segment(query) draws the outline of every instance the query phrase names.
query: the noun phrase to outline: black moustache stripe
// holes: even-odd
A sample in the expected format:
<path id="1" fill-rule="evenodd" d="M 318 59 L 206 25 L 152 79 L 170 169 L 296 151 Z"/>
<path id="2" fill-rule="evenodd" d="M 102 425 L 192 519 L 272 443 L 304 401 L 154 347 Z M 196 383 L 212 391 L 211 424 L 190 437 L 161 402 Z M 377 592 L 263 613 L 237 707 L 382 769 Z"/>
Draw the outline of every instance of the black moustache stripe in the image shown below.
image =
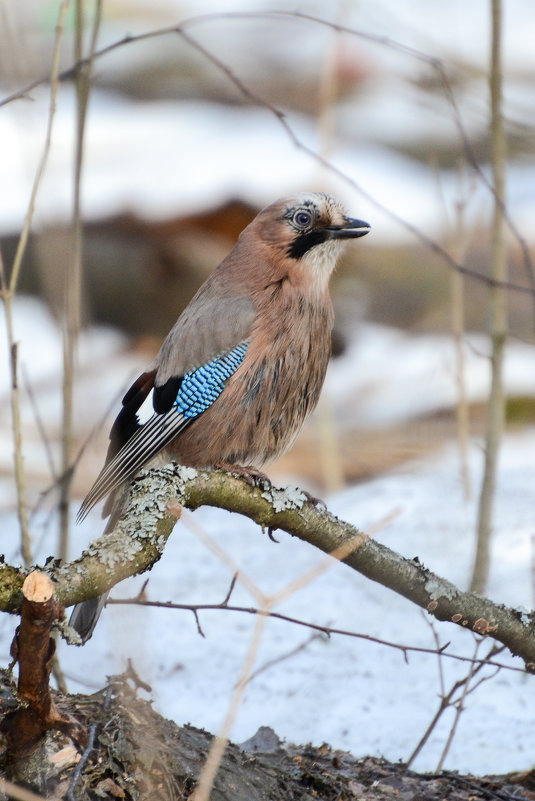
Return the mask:
<path id="1" fill-rule="evenodd" d="M 327 231 L 321 230 L 315 230 L 308 233 L 299 235 L 296 237 L 287 250 L 287 254 L 290 258 L 299 259 L 303 257 L 310 249 L 326 241 L 329 235 Z"/>

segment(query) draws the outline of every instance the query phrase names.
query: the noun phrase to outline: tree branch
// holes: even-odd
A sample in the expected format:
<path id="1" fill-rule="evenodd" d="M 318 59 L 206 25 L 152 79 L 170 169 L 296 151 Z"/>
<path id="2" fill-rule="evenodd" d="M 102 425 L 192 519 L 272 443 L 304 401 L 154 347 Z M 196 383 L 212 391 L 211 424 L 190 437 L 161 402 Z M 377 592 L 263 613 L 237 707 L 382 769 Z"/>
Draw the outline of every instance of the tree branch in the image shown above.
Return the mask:
<path id="1" fill-rule="evenodd" d="M 203 471 L 172 464 L 162 468 L 144 471 L 132 482 L 129 493 L 125 496 L 123 514 L 114 530 L 94 541 L 79 559 L 65 565 L 49 564 L 48 571 L 55 582 L 55 597 L 60 604 L 68 606 L 104 592 L 126 577 L 149 570 L 161 555 L 183 505 L 193 510 L 207 504 L 245 515 L 266 529 L 280 529 L 309 543 L 328 554 L 340 548 L 344 553 L 343 562 L 367 577 L 391 589 L 421 607 L 441 621 L 448 621 L 499 641 L 524 660 L 527 672 L 535 672 L 535 613 L 518 610 L 491 601 L 474 593 L 460 591 L 455 585 L 431 572 L 417 559 L 407 559 L 370 538 L 348 523 L 340 520 L 326 510 L 313 505 L 299 489 L 251 488 L 244 480 L 222 471 Z M 0 610 L 19 611 L 21 577 L 10 565 L 0 565 Z"/>

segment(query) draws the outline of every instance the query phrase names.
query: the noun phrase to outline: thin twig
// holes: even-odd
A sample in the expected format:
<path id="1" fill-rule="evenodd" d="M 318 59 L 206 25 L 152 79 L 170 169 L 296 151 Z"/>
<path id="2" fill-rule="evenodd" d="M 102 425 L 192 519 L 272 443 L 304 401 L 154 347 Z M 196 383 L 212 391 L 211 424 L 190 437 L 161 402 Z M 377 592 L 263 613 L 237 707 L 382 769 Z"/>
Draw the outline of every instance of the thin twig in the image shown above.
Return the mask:
<path id="1" fill-rule="evenodd" d="M 251 682 L 262 673 L 274 666 L 281 663 L 303 651 L 313 642 L 322 637 L 321 633 L 311 634 L 307 639 L 293 649 L 266 662 L 251 674 L 248 681 Z"/>
<path id="2" fill-rule="evenodd" d="M 227 607 L 231 596 L 234 590 L 238 576 L 237 572 L 233 577 L 230 584 L 229 589 L 224 599 L 221 603 L 221 607 Z"/>
<path id="3" fill-rule="evenodd" d="M 21 534 L 21 549 L 24 563 L 27 567 L 32 563 L 31 544 L 29 531 L 22 444 L 22 429 L 20 413 L 20 398 L 17 373 L 18 369 L 18 349 L 14 332 L 12 303 L 17 289 L 18 281 L 31 227 L 37 195 L 48 159 L 51 143 L 57 93 L 59 85 L 59 71 L 60 49 L 65 17 L 69 4 L 69 0 L 62 0 L 59 12 L 54 46 L 50 79 L 50 103 L 43 151 L 35 174 L 27 210 L 18 242 L 10 276 L 9 285 L 6 286 L 3 265 L 1 270 L 2 280 L 2 291 L 1 295 L 4 305 L 6 330 L 11 370 L 11 406 L 14 452 L 14 461 L 18 516 Z"/>
<path id="4" fill-rule="evenodd" d="M 482 668 L 491 664 L 491 656 L 504 650 L 504 646 L 493 646 L 485 658 L 479 660 L 476 658 L 478 646 L 476 644 L 475 656 L 469 660 L 471 664 L 467 675 L 461 679 L 455 681 L 449 691 L 441 696 L 439 705 L 432 719 L 418 743 L 407 761 L 407 769 L 411 766 L 427 742 L 438 721 L 446 709 L 458 703 L 458 699 L 454 698 L 457 692 L 460 688 L 466 688 L 472 679 Z M 465 689 L 460 697 L 462 701 L 469 690 Z M 448 741 L 448 749 L 451 742 L 451 729 Z"/>
<path id="5" fill-rule="evenodd" d="M 20 411 L 20 397 L 18 377 L 18 343 L 13 340 L 14 334 L 12 324 L 12 316 L 11 293 L 5 299 L 5 314 L 8 336 L 8 342 L 11 342 L 10 353 L 11 381 L 11 407 L 14 447 L 14 458 L 15 480 L 17 492 L 17 506 L 21 540 L 21 553 L 24 565 L 28 568 L 32 563 L 31 542 L 29 530 L 23 455 L 22 436 L 22 427 Z"/>
<path id="6" fill-rule="evenodd" d="M 341 34 L 333 29 L 323 58 L 318 88 L 316 123 L 318 131 L 319 151 L 323 157 L 329 158 L 335 145 L 337 102 L 340 90 L 338 69 L 338 56 L 341 44 Z M 329 495 L 341 490 L 345 482 L 344 470 L 341 453 L 339 430 L 330 398 L 327 393 L 323 392 L 316 412 L 317 450 L 317 456 L 322 483 Z M 333 9 L 333 16 L 341 23 L 348 13 L 348 0 L 337 0 Z M 320 185 L 328 188 L 324 168 L 320 167 L 318 176 Z"/>
<path id="7" fill-rule="evenodd" d="M 471 496 L 471 486 L 468 453 L 468 449 L 470 429 L 469 408 L 466 384 L 465 353 L 465 285 L 464 276 L 454 270 L 451 275 L 451 321 L 455 350 L 455 380 L 457 392 L 456 405 L 457 441 L 459 449 L 461 478 L 465 500 L 469 500 Z M 466 196 L 462 194 L 461 181 L 462 173 L 460 168 L 459 173 L 459 195 L 455 205 L 454 254 L 457 261 L 464 262 L 466 257 L 468 242 L 467 228 L 464 223 L 464 213 L 467 205 Z"/>
<path id="8" fill-rule="evenodd" d="M 448 753 L 454 738 L 461 715 L 464 710 L 465 699 L 477 690 L 481 684 L 492 679 L 496 676 L 500 669 L 498 668 L 490 675 L 482 677 L 474 684 L 470 687 L 470 683 L 476 671 L 475 662 L 470 668 L 467 678 L 463 685 L 461 696 L 455 703 L 455 713 L 453 722 L 437 766 L 436 772 L 440 772 Z M 493 646 L 488 655 L 489 657 L 504 650 L 504 647 Z M 475 660 L 481 641 L 476 641 L 474 653 Z"/>
<path id="9" fill-rule="evenodd" d="M 47 434 L 30 378 L 24 365 L 22 365 L 22 374 L 24 382 L 25 390 L 28 396 L 40 437 L 43 444 L 52 480 L 57 481 L 57 472 L 54 463 L 50 440 Z"/>
<path id="10" fill-rule="evenodd" d="M 59 514 L 60 532 L 58 554 L 65 561 L 68 557 L 68 547 L 70 518 L 69 507 L 72 480 L 74 473 L 72 466 L 73 432 L 73 400 L 76 358 L 81 322 L 81 303 L 83 224 L 81 206 L 81 187 L 87 112 L 91 83 L 91 76 L 95 50 L 101 20 L 102 0 L 96 0 L 88 57 L 83 58 L 84 10 L 84 0 L 76 0 L 75 53 L 75 63 L 85 63 L 77 72 L 75 78 L 77 106 L 76 131 L 76 149 L 74 171 L 72 268 L 66 277 L 64 303 L 65 315 L 63 333 L 63 417 L 61 444 L 61 471 L 63 480 L 60 485 Z"/>
<path id="11" fill-rule="evenodd" d="M 464 704 L 470 684 L 472 678 L 474 673 L 474 664 L 472 664 L 465 679 L 462 684 L 462 691 L 459 699 L 453 704 L 451 702 L 447 705 L 454 705 L 455 709 L 454 719 L 449 732 L 436 768 L 435 772 L 439 773 L 442 769 L 445 760 L 454 738 L 461 715 L 464 710 Z M 474 659 L 477 658 L 480 642 L 476 640 L 474 651 Z"/>
<path id="12" fill-rule="evenodd" d="M 489 662 L 487 658 L 476 660 L 472 658 L 448 652 L 449 642 L 441 646 L 437 643 L 436 649 L 391 642 L 371 635 L 314 623 L 273 611 L 264 611 L 260 608 L 228 605 L 226 601 L 216 604 L 182 604 L 169 601 L 154 601 L 142 599 L 138 595 L 131 598 L 108 598 L 105 605 L 136 605 L 140 606 L 192 612 L 222 610 L 253 615 L 262 615 L 300 626 L 312 629 L 327 636 L 338 635 L 356 638 L 401 651 L 405 657 L 409 653 L 418 653 L 443 656 L 453 660 L 474 664 L 483 664 L 510 670 L 516 672 L 525 673 L 524 669 L 503 663 Z"/>
<path id="13" fill-rule="evenodd" d="M 238 89 L 252 102 L 271 112 L 285 130 L 290 140 L 296 147 L 351 187 L 369 202 L 382 211 L 444 260 L 447 265 L 464 275 L 491 287 L 498 286 L 516 292 L 530 295 L 535 298 L 535 276 L 528 246 L 508 214 L 503 202 L 498 197 L 497 202 L 501 204 L 501 212 L 511 231 L 521 246 L 526 271 L 531 286 L 524 286 L 508 281 L 502 282 L 459 263 L 439 244 L 401 216 L 382 204 L 345 173 L 300 140 L 286 119 L 284 113 L 251 90 L 237 77 L 229 67 L 207 50 L 193 37 L 186 33 L 186 28 L 212 21 L 224 19 L 244 19 L 284 17 L 307 21 L 330 28 L 338 32 L 362 38 L 398 51 L 427 64 L 438 73 L 457 125 L 468 160 L 490 192 L 495 196 L 495 192 L 477 161 L 465 130 L 445 68 L 441 60 L 386 37 L 365 33 L 356 29 L 340 25 L 321 18 L 298 12 L 275 11 L 271 12 L 241 12 L 208 14 L 190 18 L 179 24 L 161 27 L 135 36 L 130 35 L 94 52 L 94 58 L 100 58 L 121 47 L 156 37 L 173 34 L 179 35 L 225 74 Z M 48 79 L 44 78 L 35 81 L 0 101 L 0 106 L 24 97 L 33 89 L 45 83 Z M 60 74 L 59 79 L 64 81 L 72 78 L 87 63 L 87 59 L 82 59 Z"/>
<path id="14" fill-rule="evenodd" d="M 62 0 L 58 17 L 50 78 L 44 79 L 50 82 L 50 103 L 43 151 L 34 178 L 27 212 L 25 216 L 14 259 L 9 284 L 10 295 L 14 295 L 16 291 L 23 258 L 27 245 L 38 191 L 48 159 L 52 137 L 53 124 L 55 116 L 57 92 L 62 79 L 59 72 L 59 65 L 64 23 L 70 0 Z"/>
<path id="15" fill-rule="evenodd" d="M 76 801 L 75 789 L 81 777 L 82 771 L 85 766 L 94 747 L 94 741 L 97 727 L 97 723 L 93 723 L 89 728 L 87 745 L 83 752 L 74 772 L 67 794 L 68 801 Z"/>
<path id="16" fill-rule="evenodd" d="M 430 627 L 435 644 L 438 658 L 438 668 L 440 688 L 440 693 L 443 698 L 446 692 L 442 659 L 441 659 L 444 649 L 440 644 L 440 639 L 433 620 L 422 611 L 421 615 L 424 620 Z"/>

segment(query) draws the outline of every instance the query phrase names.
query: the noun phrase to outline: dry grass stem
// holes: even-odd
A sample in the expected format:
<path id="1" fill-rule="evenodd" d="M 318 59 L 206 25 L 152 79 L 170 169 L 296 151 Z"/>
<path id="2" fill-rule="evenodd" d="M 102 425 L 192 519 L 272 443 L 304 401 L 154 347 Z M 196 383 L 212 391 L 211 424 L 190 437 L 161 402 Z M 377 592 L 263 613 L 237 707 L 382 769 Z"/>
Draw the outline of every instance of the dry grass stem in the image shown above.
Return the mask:
<path id="1" fill-rule="evenodd" d="M 69 526 L 70 522 L 69 507 L 73 468 L 73 398 L 78 341 L 81 327 L 81 295 L 82 291 L 83 221 L 81 206 L 81 190 L 88 101 L 90 93 L 92 68 L 102 13 L 101 0 L 96 0 L 88 56 L 83 55 L 84 19 L 84 0 L 75 0 L 75 26 L 74 59 L 77 64 L 84 64 L 76 71 L 75 82 L 77 105 L 72 224 L 72 266 L 65 278 L 63 341 L 63 419 L 61 445 L 61 475 L 59 509 L 60 526 L 58 556 L 65 561 L 68 557 Z"/>
<path id="2" fill-rule="evenodd" d="M 43 149 L 34 178 L 27 211 L 24 219 L 13 262 L 9 284 L 5 285 L 4 272 L 2 268 L 2 299 L 4 304 L 5 320 L 11 370 L 11 393 L 10 397 L 13 434 L 15 479 L 17 498 L 17 509 L 21 535 L 21 551 L 24 564 L 28 566 L 32 563 L 31 544 L 29 529 L 24 470 L 18 370 L 18 346 L 15 339 L 12 302 L 15 296 L 23 258 L 26 250 L 34 212 L 37 195 L 48 159 L 52 138 L 52 133 L 56 107 L 56 101 L 59 84 L 59 65 L 61 44 L 65 18 L 69 5 L 69 0 L 63 0 L 60 6 L 53 53 L 50 80 L 50 103 Z"/>

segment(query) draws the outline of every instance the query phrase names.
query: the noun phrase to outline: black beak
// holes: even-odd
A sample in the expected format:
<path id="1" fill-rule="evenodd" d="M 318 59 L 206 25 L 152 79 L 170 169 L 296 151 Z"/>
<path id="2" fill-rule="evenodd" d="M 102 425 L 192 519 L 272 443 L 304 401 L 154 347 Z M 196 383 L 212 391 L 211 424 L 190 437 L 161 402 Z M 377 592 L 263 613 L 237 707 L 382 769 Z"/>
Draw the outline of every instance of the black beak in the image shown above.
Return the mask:
<path id="1" fill-rule="evenodd" d="M 369 233 L 371 226 L 367 222 L 357 219 L 349 218 L 345 218 L 344 223 L 338 226 L 333 225 L 324 227 L 324 230 L 328 232 L 329 238 L 334 239 L 356 238 L 361 237 Z"/>

